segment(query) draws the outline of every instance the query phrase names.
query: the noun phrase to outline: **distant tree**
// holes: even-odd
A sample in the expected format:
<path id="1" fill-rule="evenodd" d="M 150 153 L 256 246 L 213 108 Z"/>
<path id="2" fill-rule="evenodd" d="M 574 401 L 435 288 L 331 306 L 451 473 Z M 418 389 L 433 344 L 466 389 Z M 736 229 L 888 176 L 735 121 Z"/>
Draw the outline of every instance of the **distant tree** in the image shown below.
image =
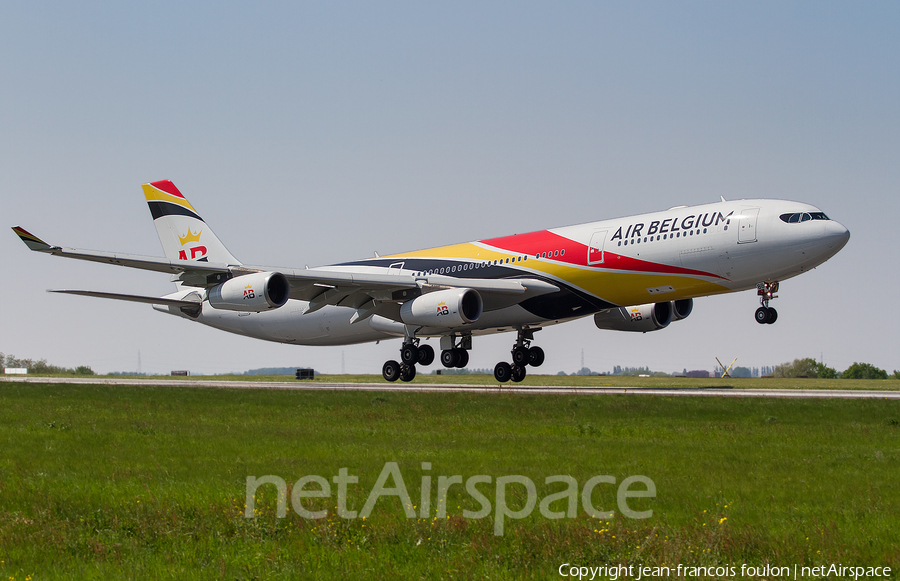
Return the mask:
<path id="1" fill-rule="evenodd" d="M 859 363 L 855 362 L 846 370 L 841 374 L 841 378 L 848 379 L 887 379 L 887 372 L 872 365 L 867 363 Z"/>
<path id="2" fill-rule="evenodd" d="M 78 366 L 75 370 L 75 374 L 82 375 L 93 375 L 95 374 L 91 368 L 92 367 L 82 365 Z"/>
<path id="3" fill-rule="evenodd" d="M 790 378 L 801 377 L 817 377 L 817 368 L 818 364 L 813 358 L 805 358 L 803 359 L 796 359 L 790 363 L 785 363 L 776 366 L 773 375 L 776 377 Z"/>
<path id="4" fill-rule="evenodd" d="M 732 377 L 739 378 L 748 378 L 752 377 L 752 373 L 750 369 L 745 367 L 734 367 L 729 373 Z"/>
<path id="5" fill-rule="evenodd" d="M 835 369 L 827 366 L 822 363 L 817 363 L 816 372 L 816 377 L 824 379 L 833 379 L 839 377 Z"/>
<path id="6" fill-rule="evenodd" d="M 900 379 L 900 370 L 894 370 L 893 375 L 893 379 Z"/>

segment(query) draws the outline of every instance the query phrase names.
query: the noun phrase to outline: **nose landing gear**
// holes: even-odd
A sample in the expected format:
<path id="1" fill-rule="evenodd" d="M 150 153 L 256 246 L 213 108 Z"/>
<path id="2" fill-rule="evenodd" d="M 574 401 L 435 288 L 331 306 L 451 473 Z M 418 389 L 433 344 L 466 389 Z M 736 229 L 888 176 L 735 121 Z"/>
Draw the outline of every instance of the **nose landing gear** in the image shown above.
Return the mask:
<path id="1" fill-rule="evenodd" d="M 512 359 L 512 364 L 505 362 L 501 362 L 496 365 L 494 371 L 494 378 L 502 384 L 508 381 L 521 382 L 526 376 L 526 366 L 530 365 L 536 367 L 540 366 L 544 361 L 544 351 L 539 347 L 529 345 L 533 339 L 533 333 L 541 329 L 520 329 L 517 336 L 517 340 L 511 351 Z"/>
<path id="2" fill-rule="evenodd" d="M 768 306 L 771 299 L 778 298 L 775 294 L 778 291 L 779 285 L 778 281 L 772 282 L 762 282 L 757 284 L 758 294 L 761 306 L 755 312 L 755 319 L 760 324 L 772 324 L 778 319 L 777 311 L 773 308 Z"/>

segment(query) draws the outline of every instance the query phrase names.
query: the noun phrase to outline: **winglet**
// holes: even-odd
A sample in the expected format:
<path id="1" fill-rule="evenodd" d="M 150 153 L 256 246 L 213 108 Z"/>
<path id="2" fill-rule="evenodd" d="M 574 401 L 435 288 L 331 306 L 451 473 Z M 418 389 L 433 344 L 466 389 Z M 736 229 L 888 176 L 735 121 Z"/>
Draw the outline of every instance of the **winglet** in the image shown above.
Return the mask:
<path id="1" fill-rule="evenodd" d="M 45 252 L 54 249 L 42 240 L 27 231 L 19 226 L 17 226 L 12 228 L 14 231 L 27 246 L 30 249 L 34 251 L 41 251 Z"/>

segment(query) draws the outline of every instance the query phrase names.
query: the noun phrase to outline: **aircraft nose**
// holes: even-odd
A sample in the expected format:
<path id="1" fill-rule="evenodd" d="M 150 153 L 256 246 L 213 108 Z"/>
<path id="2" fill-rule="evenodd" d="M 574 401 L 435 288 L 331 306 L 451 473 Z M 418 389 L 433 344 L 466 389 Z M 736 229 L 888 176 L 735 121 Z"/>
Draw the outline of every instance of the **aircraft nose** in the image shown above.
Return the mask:
<path id="1" fill-rule="evenodd" d="M 827 221 L 825 236 L 836 245 L 835 251 L 840 250 L 849 241 L 850 233 L 846 227 L 835 221 Z"/>
<path id="2" fill-rule="evenodd" d="M 823 229 L 816 237 L 814 245 L 817 249 L 819 254 L 826 260 L 837 253 L 846 245 L 849 240 L 850 236 L 849 230 L 841 224 L 830 220 L 823 223 Z"/>

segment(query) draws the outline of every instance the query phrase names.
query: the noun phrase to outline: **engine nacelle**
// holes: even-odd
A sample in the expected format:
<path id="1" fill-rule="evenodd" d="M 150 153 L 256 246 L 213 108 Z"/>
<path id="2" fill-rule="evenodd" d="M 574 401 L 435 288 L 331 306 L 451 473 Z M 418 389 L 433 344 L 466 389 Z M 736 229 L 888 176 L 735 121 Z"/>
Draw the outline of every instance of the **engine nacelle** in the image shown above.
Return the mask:
<path id="1" fill-rule="evenodd" d="M 290 290 L 290 284 L 283 274 L 276 272 L 262 272 L 236 277 L 231 279 L 210 289 L 208 293 L 208 300 L 210 305 L 217 309 L 246 312 L 259 312 L 281 307 L 288 301 Z"/>
<path id="2" fill-rule="evenodd" d="M 401 305 L 400 314 L 401 321 L 406 324 L 426 326 L 432 326 L 453 327 L 477 321 L 483 312 L 483 302 L 479 293 L 473 289 L 449 289 L 428 293 L 406 302 Z"/>
<path id="3" fill-rule="evenodd" d="M 673 302 L 663 302 L 661 303 L 652 303 L 630 307 L 622 307 L 605 310 L 597 313 L 594 316 L 596 326 L 601 329 L 624 331 L 644 332 L 653 331 L 665 328 L 673 319 Z"/>

